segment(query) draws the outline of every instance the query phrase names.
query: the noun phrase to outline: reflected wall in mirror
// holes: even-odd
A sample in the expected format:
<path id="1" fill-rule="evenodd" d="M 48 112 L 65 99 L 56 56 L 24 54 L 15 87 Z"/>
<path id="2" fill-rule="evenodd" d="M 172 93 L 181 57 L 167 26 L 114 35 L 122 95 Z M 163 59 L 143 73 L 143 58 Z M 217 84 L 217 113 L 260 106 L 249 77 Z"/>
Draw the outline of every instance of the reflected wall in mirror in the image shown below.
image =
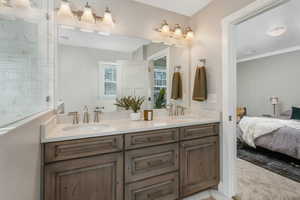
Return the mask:
<path id="1" fill-rule="evenodd" d="M 104 112 L 110 112 L 120 110 L 115 104 L 117 99 L 126 96 L 141 96 L 146 98 L 142 108 L 155 109 L 160 109 L 165 108 L 170 101 L 170 82 L 172 74 L 174 70 L 171 64 L 171 57 L 172 47 L 159 43 L 154 43 L 145 39 L 133 37 L 114 35 L 103 35 L 95 33 L 89 33 L 78 30 L 67 29 L 60 27 L 58 30 L 58 94 L 58 100 L 65 102 L 65 112 L 76 111 L 81 111 L 84 105 L 88 105 L 91 110 L 97 107 L 104 107 Z"/>

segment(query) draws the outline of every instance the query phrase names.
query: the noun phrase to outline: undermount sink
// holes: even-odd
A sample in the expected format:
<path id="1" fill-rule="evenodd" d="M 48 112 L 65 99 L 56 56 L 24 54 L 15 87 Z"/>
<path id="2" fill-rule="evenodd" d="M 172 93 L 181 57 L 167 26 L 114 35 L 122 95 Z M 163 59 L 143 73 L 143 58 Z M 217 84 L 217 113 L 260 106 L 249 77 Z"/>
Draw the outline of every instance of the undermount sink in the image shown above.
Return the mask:
<path id="1" fill-rule="evenodd" d="M 110 127 L 109 125 L 101 124 L 85 124 L 87 125 L 83 124 L 85 125 L 74 125 L 65 127 L 61 130 L 66 131 L 72 131 L 76 130 L 83 131 L 100 131 Z"/>

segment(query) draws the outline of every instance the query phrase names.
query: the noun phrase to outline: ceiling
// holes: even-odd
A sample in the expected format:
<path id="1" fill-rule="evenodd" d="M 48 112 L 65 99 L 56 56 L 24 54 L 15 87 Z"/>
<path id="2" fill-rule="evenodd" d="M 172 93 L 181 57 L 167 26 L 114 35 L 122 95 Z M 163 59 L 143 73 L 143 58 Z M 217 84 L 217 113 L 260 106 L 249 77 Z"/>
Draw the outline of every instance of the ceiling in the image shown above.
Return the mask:
<path id="1" fill-rule="evenodd" d="M 59 43 L 65 45 L 83 47 L 94 48 L 98 49 L 107 50 L 130 53 L 137 50 L 140 47 L 147 44 L 151 43 L 151 41 L 140 38 L 131 37 L 114 35 L 101 35 L 95 32 L 91 33 L 83 32 L 76 29 L 76 30 L 67 29 L 63 28 L 59 28 Z"/>
<path id="2" fill-rule="evenodd" d="M 287 3 L 257 16 L 249 20 L 248 20 L 237 26 L 237 56 L 238 60 L 247 60 L 253 58 L 258 57 L 280 51 L 287 51 L 290 49 L 300 49 L 300 0 L 292 0 Z M 286 33 L 278 37 L 272 37 L 266 34 L 269 30 L 280 26 L 285 26 L 287 29 Z"/>
<path id="3" fill-rule="evenodd" d="M 179 14 L 185 15 L 188 16 L 192 16 L 195 14 L 210 3 L 213 0 L 132 0 L 134 1 L 149 5 L 155 7 L 159 8 L 178 13 Z"/>

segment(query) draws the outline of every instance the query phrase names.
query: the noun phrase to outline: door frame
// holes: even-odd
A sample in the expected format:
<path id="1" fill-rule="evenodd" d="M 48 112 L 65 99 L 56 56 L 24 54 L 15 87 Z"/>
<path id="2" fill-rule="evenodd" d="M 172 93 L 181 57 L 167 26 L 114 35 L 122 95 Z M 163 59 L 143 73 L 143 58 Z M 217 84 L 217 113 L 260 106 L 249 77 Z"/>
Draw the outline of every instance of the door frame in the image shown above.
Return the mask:
<path id="1" fill-rule="evenodd" d="M 235 26 L 270 9 L 271 9 L 291 0 L 257 0 L 238 11 L 226 17 L 222 21 L 222 70 L 223 86 L 222 115 L 222 121 L 223 125 L 222 132 L 225 137 L 222 137 L 222 154 L 223 164 L 221 173 L 222 175 L 222 181 L 219 187 L 219 191 L 229 198 L 234 197 L 237 193 L 237 178 L 236 161 L 237 157 L 236 144 L 236 127 L 237 119 L 236 115 L 237 99 L 237 80 L 236 70 L 237 62 L 236 53 Z"/>

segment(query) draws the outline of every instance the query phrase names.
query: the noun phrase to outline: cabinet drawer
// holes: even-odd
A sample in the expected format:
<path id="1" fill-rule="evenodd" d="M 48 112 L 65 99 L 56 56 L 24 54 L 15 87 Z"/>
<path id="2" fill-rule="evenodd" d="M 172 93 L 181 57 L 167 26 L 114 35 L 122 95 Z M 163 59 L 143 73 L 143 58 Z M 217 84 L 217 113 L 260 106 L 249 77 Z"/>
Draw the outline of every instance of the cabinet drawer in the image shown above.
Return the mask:
<path id="1" fill-rule="evenodd" d="M 45 144 L 45 162 L 47 163 L 51 162 L 71 159 L 85 157 L 93 155 L 97 155 L 107 153 L 113 152 L 122 151 L 123 147 L 123 140 L 122 136 L 111 136 L 109 137 L 101 137 L 84 139 L 67 141 L 51 143 Z"/>
<path id="2" fill-rule="evenodd" d="M 178 179 L 178 174 L 176 173 L 173 173 L 161 176 L 160 176 L 142 181 L 130 184 L 127 185 L 125 189 L 125 200 L 175 200 L 179 198 Z"/>
<path id="3" fill-rule="evenodd" d="M 178 170 L 178 144 L 170 144 L 172 145 L 167 145 L 142 149 L 134 150 L 125 152 L 125 182 L 127 183 L 147 178 Z"/>
<path id="4" fill-rule="evenodd" d="M 165 130 L 161 130 L 153 131 L 143 132 L 125 135 L 125 148 L 127 149 L 131 149 L 156 145 L 170 143 L 178 141 L 179 137 L 178 135 L 179 133 L 179 129 L 163 129 Z"/>
<path id="5" fill-rule="evenodd" d="M 219 124 L 210 124 L 206 125 L 200 125 L 194 126 L 184 127 L 180 129 L 180 139 L 183 140 L 198 138 L 210 136 L 214 136 L 219 134 Z"/>

